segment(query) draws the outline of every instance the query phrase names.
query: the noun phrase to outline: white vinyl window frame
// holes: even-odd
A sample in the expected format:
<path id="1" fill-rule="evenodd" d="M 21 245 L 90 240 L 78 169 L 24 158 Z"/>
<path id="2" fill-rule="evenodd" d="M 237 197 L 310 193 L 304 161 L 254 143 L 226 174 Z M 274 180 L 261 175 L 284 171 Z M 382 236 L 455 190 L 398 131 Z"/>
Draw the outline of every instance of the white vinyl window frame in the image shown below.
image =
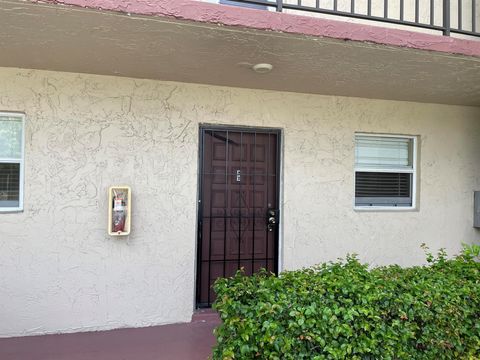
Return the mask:
<path id="1" fill-rule="evenodd" d="M 22 126 L 21 147 L 21 154 L 20 158 L 0 158 L 0 163 L 15 164 L 19 164 L 19 202 L 18 207 L 2 207 L 0 202 L 0 213 L 6 213 L 19 212 L 23 211 L 24 207 L 24 168 L 25 146 L 25 114 L 21 112 L 7 112 L 3 111 L 5 112 L 0 112 L 0 119 L 2 116 L 9 117 L 18 117 L 21 121 Z"/>
<path id="2" fill-rule="evenodd" d="M 354 169 L 354 179 L 353 184 L 354 188 L 353 205 L 354 210 L 363 211 L 409 211 L 416 210 L 417 206 L 417 156 L 418 136 L 412 135 L 382 134 L 384 133 L 370 133 L 358 132 L 354 134 L 354 142 L 356 143 L 356 136 L 381 137 L 386 137 L 404 139 L 410 139 L 412 142 L 412 169 L 386 168 L 379 168 L 357 167 L 355 162 Z M 376 172 L 399 173 L 408 173 L 412 174 L 411 187 L 411 192 L 412 204 L 409 206 L 383 206 L 375 205 L 377 206 L 356 205 L 356 176 L 357 172 Z"/>

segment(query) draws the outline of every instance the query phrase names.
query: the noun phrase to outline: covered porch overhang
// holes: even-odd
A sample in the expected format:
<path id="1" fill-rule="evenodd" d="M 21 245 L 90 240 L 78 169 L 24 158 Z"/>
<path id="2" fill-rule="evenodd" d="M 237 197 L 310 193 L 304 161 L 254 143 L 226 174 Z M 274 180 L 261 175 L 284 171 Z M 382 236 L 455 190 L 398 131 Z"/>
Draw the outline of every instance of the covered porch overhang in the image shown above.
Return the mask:
<path id="1" fill-rule="evenodd" d="M 278 24 L 269 30 L 245 24 L 238 20 L 238 16 L 252 15 L 258 11 L 204 3 L 195 6 L 210 7 L 219 11 L 210 15 L 221 20 L 201 19 L 201 13 L 180 16 L 171 10 L 128 13 L 129 7 L 116 8 L 113 1 L 104 1 L 105 6 L 88 6 L 78 0 L 67 6 L 52 2 L 42 3 L 14 0 L 4 0 L 0 2 L 1 43 L 0 66 L 118 76 L 294 92 L 476 106 L 480 106 L 480 48 L 474 45 L 479 42 L 448 38 L 449 45 L 438 49 L 430 43 L 422 48 L 417 40 L 413 46 L 397 44 L 393 41 L 370 41 L 355 34 L 347 37 L 322 35 L 306 31 L 302 33 L 282 29 L 289 22 L 311 26 L 322 24 L 332 32 L 338 22 L 288 14 L 260 13 L 264 16 L 278 17 Z M 252 71 L 252 64 L 267 63 L 274 65 L 269 74 L 259 74 Z M 389 36 L 405 33 L 408 38 L 409 31 L 391 30 Z M 224 11 L 232 11 L 236 18 L 229 18 Z"/>

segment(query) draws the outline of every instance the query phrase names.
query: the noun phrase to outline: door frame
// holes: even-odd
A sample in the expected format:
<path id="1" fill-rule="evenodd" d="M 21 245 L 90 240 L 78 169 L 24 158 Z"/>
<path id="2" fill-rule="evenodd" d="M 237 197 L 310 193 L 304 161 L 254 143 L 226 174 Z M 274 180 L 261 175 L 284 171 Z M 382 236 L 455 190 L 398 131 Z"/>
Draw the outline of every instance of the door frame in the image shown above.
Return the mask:
<path id="1" fill-rule="evenodd" d="M 283 129 L 275 127 L 264 127 L 220 124 L 200 123 L 198 134 L 197 183 L 196 209 L 195 264 L 194 289 L 194 308 L 199 309 L 198 298 L 199 300 L 200 283 L 199 278 L 201 262 L 201 234 L 202 228 L 200 222 L 203 205 L 201 207 L 203 162 L 204 148 L 204 134 L 206 130 L 215 131 L 224 131 L 272 133 L 276 134 L 277 138 L 276 155 L 276 176 L 277 180 L 276 189 L 279 213 L 279 223 L 274 241 L 276 245 L 274 271 L 277 276 L 282 271 L 283 265 L 283 209 Z"/>

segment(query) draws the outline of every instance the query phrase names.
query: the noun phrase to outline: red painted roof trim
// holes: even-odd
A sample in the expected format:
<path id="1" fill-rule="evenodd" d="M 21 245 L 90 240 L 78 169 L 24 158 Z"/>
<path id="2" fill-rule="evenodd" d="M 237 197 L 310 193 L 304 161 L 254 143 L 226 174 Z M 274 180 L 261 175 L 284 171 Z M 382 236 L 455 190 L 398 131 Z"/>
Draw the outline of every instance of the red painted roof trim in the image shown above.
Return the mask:
<path id="1" fill-rule="evenodd" d="M 29 0 L 34 2 L 61 4 L 100 10 L 104 10 L 148 16 L 162 16 L 185 20 L 220 24 L 228 26 L 238 26 L 256 29 L 348 40 L 369 42 L 379 44 L 417 49 L 480 57 L 480 41 L 460 39 L 446 36 L 426 34 L 412 31 L 384 28 L 379 26 L 373 26 L 283 13 L 271 12 L 231 6 L 214 4 L 192 0 Z"/>

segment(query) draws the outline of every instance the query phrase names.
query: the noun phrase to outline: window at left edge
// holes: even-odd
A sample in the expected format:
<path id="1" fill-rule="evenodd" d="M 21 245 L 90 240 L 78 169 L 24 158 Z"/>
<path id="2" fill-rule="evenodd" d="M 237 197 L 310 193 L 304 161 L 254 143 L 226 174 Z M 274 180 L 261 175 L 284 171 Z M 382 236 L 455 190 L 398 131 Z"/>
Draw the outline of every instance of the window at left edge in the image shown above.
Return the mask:
<path id="1" fill-rule="evenodd" d="M 25 123 L 24 114 L 20 113 L 0 112 L 0 212 L 10 212 L 23 210 L 23 182 L 24 160 L 24 131 Z"/>

